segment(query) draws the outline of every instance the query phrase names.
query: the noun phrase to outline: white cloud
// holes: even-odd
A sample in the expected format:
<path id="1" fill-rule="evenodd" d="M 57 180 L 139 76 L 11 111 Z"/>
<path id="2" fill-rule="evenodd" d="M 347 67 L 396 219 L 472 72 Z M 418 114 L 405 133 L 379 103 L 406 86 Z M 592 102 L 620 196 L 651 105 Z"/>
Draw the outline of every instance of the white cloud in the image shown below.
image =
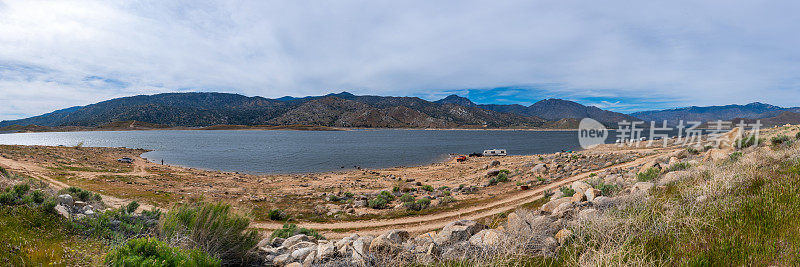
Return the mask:
<path id="1" fill-rule="evenodd" d="M 548 90 L 567 95 L 582 94 L 611 97 L 662 97 L 676 100 L 675 105 L 709 105 L 759 101 L 788 106 L 797 106 L 800 45 L 800 37 L 796 33 L 798 1 L 772 1 L 765 3 L 738 1 L 451 1 L 256 1 L 252 2 L 218 1 L 51 1 L 12 0 L 0 2 L 0 97 L 8 105 L 0 106 L 0 119 L 17 118 L 124 95 L 186 90 L 220 91 L 275 97 L 286 95 L 300 96 L 346 90 L 356 93 L 408 95 L 439 95 L 437 91 L 549 83 Z"/>

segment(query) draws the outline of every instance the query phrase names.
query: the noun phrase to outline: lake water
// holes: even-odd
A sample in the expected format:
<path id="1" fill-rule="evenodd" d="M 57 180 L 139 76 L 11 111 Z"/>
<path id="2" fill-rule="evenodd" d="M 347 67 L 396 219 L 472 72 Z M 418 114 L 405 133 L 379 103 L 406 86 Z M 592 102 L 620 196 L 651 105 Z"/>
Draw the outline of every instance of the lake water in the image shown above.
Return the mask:
<path id="1" fill-rule="evenodd" d="M 576 131 L 494 131 L 472 130 L 363 130 L 341 131 L 191 131 L 165 130 L 161 131 L 76 132 L 0 134 L 0 144 L 72 146 L 82 142 L 84 146 L 141 148 L 152 150 L 142 156 L 154 162 L 159 162 L 163 159 L 166 164 L 207 169 L 253 173 L 295 173 L 342 170 L 342 168 L 351 169 L 355 166 L 367 168 L 379 168 L 422 165 L 447 159 L 449 153 L 467 154 L 494 148 L 506 149 L 510 155 L 527 155 L 580 149 Z"/>

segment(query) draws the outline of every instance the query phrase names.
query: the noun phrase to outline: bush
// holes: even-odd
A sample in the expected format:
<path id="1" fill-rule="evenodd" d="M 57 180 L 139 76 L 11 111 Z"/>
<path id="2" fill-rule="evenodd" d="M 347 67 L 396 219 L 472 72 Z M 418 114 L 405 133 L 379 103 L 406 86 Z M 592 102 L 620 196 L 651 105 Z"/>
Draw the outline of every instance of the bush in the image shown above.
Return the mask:
<path id="1" fill-rule="evenodd" d="M 563 193 L 564 198 L 565 197 L 570 197 L 574 195 L 575 191 L 575 190 L 569 187 L 563 186 L 558 189 Z"/>
<path id="2" fill-rule="evenodd" d="M 5 169 L 6 168 L 0 167 L 0 175 L 8 177 L 6 176 L 9 176 L 9 172 Z"/>
<path id="3" fill-rule="evenodd" d="M 700 153 L 699 152 L 697 149 L 691 148 L 687 148 L 687 152 L 692 155 L 696 155 Z"/>
<path id="4" fill-rule="evenodd" d="M 489 182 L 488 180 L 488 185 L 491 186 L 496 185 L 498 182 L 496 178 L 490 178 Z"/>
<path id="5" fill-rule="evenodd" d="M 422 210 L 426 208 L 430 205 L 431 200 L 427 198 L 422 198 L 413 202 L 408 202 L 404 203 L 404 207 L 405 207 L 410 210 L 418 211 Z"/>
<path id="6" fill-rule="evenodd" d="M 497 182 L 507 182 L 509 181 L 508 176 L 506 173 L 502 172 L 497 175 Z"/>
<path id="7" fill-rule="evenodd" d="M 59 193 L 62 194 L 69 194 L 74 198 L 81 201 L 87 202 L 93 200 L 98 202 L 102 200 L 101 196 L 100 195 L 87 190 L 82 189 L 77 187 L 68 187 L 70 188 L 60 190 Z"/>
<path id="8" fill-rule="evenodd" d="M 414 197 L 409 194 L 405 194 L 400 197 L 400 201 L 405 203 L 406 202 L 412 202 L 416 200 Z"/>
<path id="9" fill-rule="evenodd" d="M 284 211 L 279 209 L 273 209 L 269 211 L 268 216 L 271 219 L 269 220 L 280 221 L 286 219 L 286 215 Z"/>
<path id="10" fill-rule="evenodd" d="M 303 228 L 299 228 L 297 225 L 289 223 L 284 224 L 282 229 L 275 230 L 271 235 L 271 238 L 287 238 L 299 234 L 303 234 L 314 238 L 318 240 L 326 239 L 316 231 L 312 229 Z"/>
<path id="11" fill-rule="evenodd" d="M 687 169 L 692 166 L 687 162 L 680 162 L 682 163 L 677 163 L 672 165 L 668 168 L 668 172 L 683 170 Z"/>
<path id="12" fill-rule="evenodd" d="M 762 141 L 754 136 L 748 136 L 750 137 L 743 138 L 741 141 L 740 149 L 741 148 L 746 148 L 755 145 L 757 145 L 762 142 Z"/>
<path id="13" fill-rule="evenodd" d="M 455 202 L 456 201 L 454 197 L 450 196 L 446 196 L 439 199 L 439 205 L 444 205 Z"/>
<path id="14" fill-rule="evenodd" d="M 791 142 L 789 137 L 785 135 L 780 135 L 772 137 L 770 141 L 771 141 L 772 145 L 780 145 L 784 143 L 789 143 Z"/>
<path id="15" fill-rule="evenodd" d="M 34 190 L 36 191 L 32 191 L 30 195 L 29 195 L 34 204 L 41 204 L 43 203 L 45 199 L 45 195 L 42 191 L 38 190 Z"/>
<path id="16" fill-rule="evenodd" d="M 645 171 L 637 174 L 637 180 L 643 182 L 653 181 L 654 180 L 659 176 L 660 172 L 657 168 L 651 167 Z"/>
<path id="17" fill-rule="evenodd" d="M 796 139 L 800 139 L 800 132 L 798 132 L 795 136 Z"/>
<path id="18" fill-rule="evenodd" d="M 737 151 L 729 155 L 729 159 L 732 161 L 736 161 L 743 156 L 743 153 L 739 151 Z"/>
<path id="19" fill-rule="evenodd" d="M 17 197 L 21 197 L 25 195 L 30 189 L 30 186 L 27 184 L 18 184 L 13 187 L 13 190 L 12 190 Z"/>
<path id="20" fill-rule="evenodd" d="M 381 191 L 378 197 L 382 198 L 386 200 L 389 202 L 395 199 L 394 198 L 394 197 L 390 192 L 386 191 Z"/>
<path id="21" fill-rule="evenodd" d="M 141 238 L 130 240 L 124 245 L 112 250 L 106 257 L 106 263 L 110 266 L 207 266 L 220 266 L 220 261 L 199 250 L 183 250 L 169 246 L 163 242 L 153 238 Z"/>
<path id="22" fill-rule="evenodd" d="M 16 196 L 13 193 L 9 192 L 5 192 L 5 193 L 0 194 L 0 204 L 7 205 L 11 205 L 15 204 L 16 200 Z"/>
<path id="23" fill-rule="evenodd" d="M 619 190 L 619 186 L 611 184 L 606 184 L 602 182 L 593 187 L 601 191 L 601 195 L 610 197 L 615 195 Z"/>
<path id="24" fill-rule="evenodd" d="M 368 201 L 368 207 L 375 209 L 383 209 L 387 207 L 388 201 L 385 199 L 381 197 L 377 197 Z"/>
<path id="25" fill-rule="evenodd" d="M 423 185 L 422 188 L 423 190 L 431 192 L 431 191 L 435 191 L 434 190 L 433 186 L 429 185 Z"/>
<path id="26" fill-rule="evenodd" d="M 101 212 L 97 212 L 97 218 L 78 220 L 72 222 L 74 230 L 79 233 L 86 236 L 90 236 L 110 241 L 110 243 L 119 243 L 132 238 L 138 238 L 153 235 L 157 232 L 158 221 L 161 216 L 160 211 L 156 210 L 148 212 L 142 212 L 141 216 L 127 212 L 127 207 L 123 206 L 118 209 Z M 55 206 L 55 198 L 47 200 L 42 206 L 51 205 Z"/>
<path id="27" fill-rule="evenodd" d="M 220 258 L 224 264 L 242 264 L 248 251 L 254 247 L 258 241 L 258 235 L 256 231 L 249 229 L 250 220 L 233 212 L 230 205 L 219 203 L 215 204 L 207 203 L 201 203 L 196 205 L 175 207 L 162 218 L 160 228 L 161 235 L 169 240 L 180 240 L 180 245 L 190 248 L 198 248 L 209 254 Z"/>
<path id="28" fill-rule="evenodd" d="M 541 182 L 543 182 L 547 180 L 541 176 L 537 176 L 536 179 Z"/>
<path id="29" fill-rule="evenodd" d="M 127 213 L 132 214 L 137 210 L 140 205 L 139 204 L 137 201 L 131 201 L 126 207 L 126 209 Z"/>

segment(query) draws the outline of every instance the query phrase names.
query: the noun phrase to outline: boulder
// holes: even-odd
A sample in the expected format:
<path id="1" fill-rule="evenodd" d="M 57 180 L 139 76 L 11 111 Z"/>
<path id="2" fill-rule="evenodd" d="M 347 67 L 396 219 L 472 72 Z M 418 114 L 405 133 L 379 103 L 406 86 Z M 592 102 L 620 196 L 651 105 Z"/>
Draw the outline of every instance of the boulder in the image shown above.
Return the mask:
<path id="1" fill-rule="evenodd" d="M 301 242 L 309 242 L 313 241 L 313 239 L 303 234 L 299 234 L 288 238 L 282 243 L 282 246 L 289 248 Z"/>
<path id="2" fill-rule="evenodd" d="M 354 253 L 355 253 L 359 254 L 363 256 L 367 251 L 368 253 L 371 244 L 374 238 L 371 236 L 363 236 L 354 241 L 352 245 Z"/>
<path id="3" fill-rule="evenodd" d="M 71 195 L 67 194 L 63 194 L 58 196 L 57 204 L 59 204 L 71 209 L 73 207 L 74 203 L 74 201 Z"/>
<path id="4" fill-rule="evenodd" d="M 645 193 L 649 191 L 654 185 L 653 183 L 649 182 L 636 182 L 631 189 L 631 194 L 636 194 Z"/>
<path id="5" fill-rule="evenodd" d="M 284 267 L 301 267 L 303 266 L 299 263 L 297 262 L 293 262 L 288 264 Z"/>
<path id="6" fill-rule="evenodd" d="M 552 215 L 553 216 L 557 218 L 561 218 L 565 216 L 566 214 L 572 210 L 572 203 L 570 202 L 565 202 L 560 205 L 555 209 L 553 210 Z"/>
<path id="7" fill-rule="evenodd" d="M 505 234 L 497 230 L 491 229 L 484 229 L 476 234 L 469 238 L 469 243 L 474 246 L 491 247 L 495 247 L 499 245 L 505 238 Z"/>
<path id="8" fill-rule="evenodd" d="M 283 254 L 276 257 L 272 260 L 273 265 L 278 266 L 283 266 L 291 262 L 292 258 L 291 259 L 291 254 L 287 253 L 288 254 Z"/>
<path id="9" fill-rule="evenodd" d="M 597 189 L 592 188 L 587 190 L 586 189 L 585 196 L 586 194 L 586 199 L 587 201 L 591 201 L 595 199 L 597 197 L 601 195 L 601 191 Z"/>
<path id="10" fill-rule="evenodd" d="M 538 164 L 531 169 L 531 172 L 535 174 L 539 174 L 544 173 L 547 171 L 547 167 L 545 164 L 539 163 L 541 164 Z"/>
<path id="11" fill-rule="evenodd" d="M 393 230 L 383 234 L 375 238 L 370 242 L 369 251 L 373 253 L 380 254 L 387 254 L 394 255 L 398 253 L 402 247 L 402 243 L 406 241 L 409 237 L 409 233 L 407 231 L 399 230 Z"/>
<path id="12" fill-rule="evenodd" d="M 328 209 L 325 205 L 315 205 L 313 209 L 313 214 L 318 215 L 320 215 L 328 213 L 329 210 Z"/>
<path id="13" fill-rule="evenodd" d="M 571 184 L 571 188 L 577 193 L 578 192 L 584 193 L 586 189 L 592 188 L 590 185 L 582 181 L 576 181 Z"/>
<path id="14" fill-rule="evenodd" d="M 296 259 L 303 260 L 311 253 L 317 250 L 316 246 L 311 246 L 309 247 L 301 248 L 293 251 L 291 254 L 291 258 Z"/>
<path id="15" fill-rule="evenodd" d="M 596 197 L 591 201 L 594 207 L 605 207 L 611 205 L 612 201 L 612 199 L 608 197 L 604 196 L 598 196 L 600 197 Z"/>
<path id="16" fill-rule="evenodd" d="M 553 199 L 551 200 L 539 209 L 545 212 L 551 212 L 557 207 L 563 203 L 571 203 L 573 198 L 569 197 L 561 197 L 563 198 Z"/>
<path id="17" fill-rule="evenodd" d="M 488 164 L 489 168 L 495 167 L 500 165 L 501 164 L 500 161 L 496 160 L 493 160 L 489 165 Z"/>
<path id="18" fill-rule="evenodd" d="M 274 247 L 281 247 L 285 240 L 284 238 L 274 238 L 273 240 L 272 238 L 271 246 Z"/>
<path id="19" fill-rule="evenodd" d="M 571 202 L 578 203 L 585 201 L 587 199 L 586 195 L 582 192 L 576 190 L 576 191 L 571 198 Z"/>
<path id="20" fill-rule="evenodd" d="M 323 243 L 317 245 L 316 257 L 321 261 L 323 260 L 327 260 L 333 258 L 336 254 L 336 246 L 333 242 Z"/>
<path id="21" fill-rule="evenodd" d="M 335 245 L 337 249 L 339 249 L 344 246 L 346 245 L 350 245 L 361 236 L 357 235 L 359 234 L 353 234 L 340 240 L 335 242 Z"/>
<path id="22" fill-rule="evenodd" d="M 303 241 L 295 244 L 290 247 L 286 248 L 291 251 L 297 250 L 303 248 L 314 247 L 317 245 L 315 244 L 316 243 Z"/>
<path id="23" fill-rule="evenodd" d="M 54 209 L 58 214 L 68 219 L 70 218 L 70 212 L 69 208 L 59 204 L 60 205 L 55 206 Z"/>
<path id="24" fill-rule="evenodd" d="M 462 241 L 466 241 L 473 235 L 484 229 L 487 229 L 488 227 L 474 221 L 468 220 L 459 220 L 448 224 L 438 233 L 435 239 L 435 243 L 441 245 L 445 245 L 457 243 Z"/>
<path id="25" fill-rule="evenodd" d="M 490 176 L 495 176 L 499 175 L 500 171 L 501 170 L 494 169 L 492 170 L 487 171 L 486 175 L 492 177 Z"/>
<path id="26" fill-rule="evenodd" d="M 434 241 L 435 236 L 436 238 L 437 232 L 435 231 L 425 233 L 421 234 L 414 238 L 414 243 L 418 245 L 422 245 L 435 242 Z"/>
<path id="27" fill-rule="evenodd" d="M 658 181 L 658 185 L 665 185 L 670 183 L 675 182 L 689 175 L 691 173 L 688 171 L 683 170 L 681 171 L 676 171 L 670 172 L 666 174 Z"/>
<path id="28" fill-rule="evenodd" d="M 302 262 L 302 266 L 304 267 L 308 267 L 312 266 L 316 258 L 316 251 L 312 251 L 312 252 L 308 254 Z"/>
<path id="29" fill-rule="evenodd" d="M 365 200 L 358 200 L 353 202 L 353 206 L 357 208 L 366 207 L 367 205 L 367 201 Z"/>

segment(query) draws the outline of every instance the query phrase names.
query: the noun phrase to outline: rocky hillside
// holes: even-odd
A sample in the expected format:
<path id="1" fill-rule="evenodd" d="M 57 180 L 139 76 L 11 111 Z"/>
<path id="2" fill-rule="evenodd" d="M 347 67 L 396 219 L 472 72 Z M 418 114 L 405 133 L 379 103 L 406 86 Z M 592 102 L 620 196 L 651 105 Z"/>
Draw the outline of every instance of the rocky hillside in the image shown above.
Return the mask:
<path id="1" fill-rule="evenodd" d="M 214 93 L 175 93 L 127 97 L 110 100 L 82 107 L 76 107 L 25 119 L 0 122 L 0 127 L 16 125 L 65 126 L 85 126 L 94 127 L 122 121 L 134 121 L 171 126 L 198 127 L 216 125 L 289 125 L 298 124 L 324 126 L 355 127 L 431 127 L 438 128 L 461 127 L 535 127 L 544 123 L 541 119 L 491 111 L 473 107 L 434 103 L 413 97 L 356 96 L 345 92 L 318 97 L 269 99 L 260 97 L 249 97 L 236 94 Z"/>
<path id="2" fill-rule="evenodd" d="M 488 110 L 525 116 L 541 118 L 554 123 L 550 123 L 548 128 L 576 128 L 577 124 L 571 124 L 569 120 L 563 121 L 559 121 L 565 119 L 574 119 L 591 118 L 609 126 L 612 126 L 621 121 L 625 120 L 630 121 L 637 120 L 635 117 L 616 112 L 608 111 L 592 106 L 585 106 L 575 102 L 559 99 L 547 99 L 539 101 L 527 107 L 522 105 L 514 104 L 508 105 L 486 104 L 478 105 L 466 98 L 453 95 L 451 95 L 435 102 L 440 103 L 445 103 L 466 106 L 473 106 Z"/>
<path id="3" fill-rule="evenodd" d="M 687 121 L 700 121 L 705 122 L 719 120 L 731 120 L 735 118 L 756 119 L 775 117 L 786 111 L 800 112 L 800 108 L 784 108 L 772 105 L 756 102 L 744 105 L 736 105 L 714 106 L 701 107 L 695 106 L 680 108 L 663 110 L 647 111 L 632 113 L 631 115 L 646 121 L 661 121 L 665 120 L 672 121 L 682 120 Z"/>

